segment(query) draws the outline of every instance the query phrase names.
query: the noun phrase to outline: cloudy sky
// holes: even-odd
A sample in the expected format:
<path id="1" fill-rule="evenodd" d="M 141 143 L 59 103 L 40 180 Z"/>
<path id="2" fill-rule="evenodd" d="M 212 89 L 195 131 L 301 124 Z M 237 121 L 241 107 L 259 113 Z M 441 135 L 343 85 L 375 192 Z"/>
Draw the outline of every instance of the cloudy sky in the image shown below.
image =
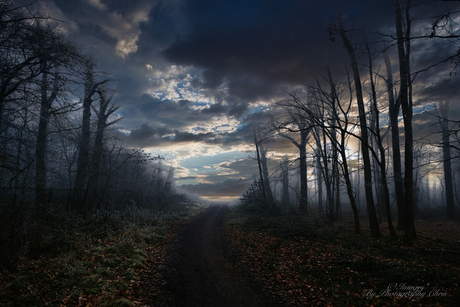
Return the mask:
<path id="1" fill-rule="evenodd" d="M 339 80 L 342 76 L 346 58 L 338 36 L 334 42 L 328 34 L 328 27 L 336 21 L 338 8 L 344 12 L 345 27 L 354 29 L 353 40 L 362 41 L 362 32 L 366 29 L 369 41 L 376 41 L 376 33 L 394 35 L 392 1 L 371 1 L 237 0 L 42 0 L 42 10 L 60 21 L 57 26 L 71 39 L 83 46 L 85 52 L 96 55 L 100 69 L 123 81 L 112 82 L 111 87 L 117 90 L 116 101 L 120 107 L 118 115 L 125 117 L 116 128 L 126 146 L 144 147 L 146 151 L 166 156 L 170 165 L 174 166 L 177 184 L 208 198 L 235 197 L 241 194 L 257 172 L 257 165 L 254 159 L 253 127 L 266 126 L 276 102 L 288 98 L 285 92 L 294 92 L 325 74 L 326 66 L 330 67 Z M 417 77 L 416 95 L 420 122 L 429 128 L 434 119 L 422 111 L 426 105 L 441 100 L 458 101 L 458 81 L 455 75 L 445 84 L 452 63 L 447 63 Z M 435 39 L 425 39 L 413 44 L 413 71 L 446 57 L 456 47 Z M 456 3 L 442 1 L 414 7 L 413 14 L 421 18 L 455 9 Z M 271 140 L 269 156 L 274 160 L 286 154 L 297 152 L 286 139 Z M 421 19 L 414 28 L 413 34 L 424 35 L 431 33 L 427 19 Z"/>

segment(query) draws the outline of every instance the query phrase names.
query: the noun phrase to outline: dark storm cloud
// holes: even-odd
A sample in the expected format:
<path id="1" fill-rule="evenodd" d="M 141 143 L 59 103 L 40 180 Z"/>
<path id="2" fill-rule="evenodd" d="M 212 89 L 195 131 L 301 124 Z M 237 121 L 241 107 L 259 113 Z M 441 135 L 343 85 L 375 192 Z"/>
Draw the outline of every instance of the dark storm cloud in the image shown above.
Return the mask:
<path id="1" fill-rule="evenodd" d="M 256 101 L 262 99 L 271 95 L 275 92 L 279 92 L 279 87 L 267 85 L 267 81 L 256 78 L 252 78 L 247 76 L 239 76 L 241 77 L 231 79 L 228 84 L 229 88 L 229 93 L 238 97 L 245 101 Z"/>
<path id="2" fill-rule="evenodd" d="M 171 133 L 172 132 L 168 129 L 164 127 L 160 127 L 154 128 L 144 123 L 144 124 L 141 125 L 140 129 L 130 131 L 129 138 L 133 141 L 142 141 L 146 139 L 150 139 L 154 137 L 163 137 L 163 136 Z"/>
<path id="3" fill-rule="evenodd" d="M 127 135 L 119 135 L 119 138 L 129 145 L 139 147 L 148 147 L 180 143 L 199 142 L 218 145 L 222 143 L 221 137 L 213 133 L 201 133 L 195 134 L 186 132 L 182 132 L 178 130 L 171 130 L 165 127 L 152 127 L 145 123 L 143 123 L 139 129 L 134 129 Z"/>
<path id="4" fill-rule="evenodd" d="M 225 75 L 230 81 L 230 89 L 236 96 L 254 99 L 257 95 L 270 94 L 279 90 L 278 83 L 300 83 L 310 75 L 323 71 L 327 63 L 333 66 L 345 58 L 342 50 L 330 42 L 327 32 L 328 24 L 336 20 L 337 8 L 345 9 L 350 20 L 358 16 L 369 21 L 371 13 L 379 10 L 379 14 L 372 17 L 372 23 L 383 23 L 391 11 L 391 6 L 384 3 L 371 3 L 360 1 L 330 1 L 326 2 L 290 1 L 281 3 L 277 1 L 247 1 L 239 0 L 235 1 L 189 0 L 186 7 L 192 30 L 188 36 L 179 38 L 175 43 L 163 52 L 170 61 L 181 64 L 201 66 L 208 69 L 208 73 L 218 76 Z M 214 88 L 223 78 L 218 77 L 208 84 Z"/>
<path id="5" fill-rule="evenodd" d="M 208 108 L 203 110 L 202 111 L 203 114 L 208 114 L 217 115 L 222 114 L 227 112 L 228 108 L 221 103 L 217 103 L 212 105 Z"/>
<path id="6" fill-rule="evenodd" d="M 193 123 L 200 119 L 205 120 L 208 115 L 202 115 L 201 112 L 195 112 L 189 108 L 194 104 L 191 102 L 186 100 L 182 100 L 178 102 L 170 101 L 162 101 L 157 98 L 147 94 L 144 94 L 138 99 L 131 103 L 131 106 L 127 106 L 121 110 L 121 114 L 127 118 L 137 122 L 147 122 L 161 124 L 174 130 Z M 130 124 L 135 126 L 135 123 Z"/>
<path id="7" fill-rule="evenodd" d="M 157 146 L 168 141 L 169 139 L 162 136 L 172 133 L 168 129 L 160 127 L 152 127 L 145 123 L 144 123 L 137 129 L 133 129 L 128 135 L 120 133 L 117 134 L 118 138 L 123 141 L 126 145 L 130 146 L 139 147 L 146 147 Z"/>
<path id="8" fill-rule="evenodd" d="M 232 103 L 228 111 L 228 115 L 233 116 L 237 118 L 240 118 L 248 109 L 248 104 L 241 101 L 237 102 Z"/>
<path id="9" fill-rule="evenodd" d="M 176 129 L 174 138 L 171 140 L 175 143 L 192 142 L 198 142 L 215 143 L 215 139 L 216 135 L 215 134 L 210 132 L 208 133 L 200 133 L 196 134 L 185 132 L 181 132 L 177 130 Z"/>
<path id="10" fill-rule="evenodd" d="M 221 85 L 223 81 L 225 76 L 221 73 L 217 71 L 213 70 L 205 70 L 203 73 L 203 77 L 204 81 L 203 85 L 207 88 L 214 89 Z"/>

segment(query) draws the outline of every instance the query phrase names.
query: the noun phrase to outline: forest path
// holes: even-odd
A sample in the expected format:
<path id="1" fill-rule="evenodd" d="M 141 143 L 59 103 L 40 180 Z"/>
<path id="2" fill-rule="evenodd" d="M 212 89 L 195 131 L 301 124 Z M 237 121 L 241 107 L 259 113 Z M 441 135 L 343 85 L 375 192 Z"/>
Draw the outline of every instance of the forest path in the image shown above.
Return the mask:
<path id="1" fill-rule="evenodd" d="M 232 306 L 277 306 L 267 300 L 257 293 L 257 288 L 248 283 L 237 270 L 235 261 L 230 255 L 230 251 L 223 227 L 228 208 L 224 206 L 212 206 L 203 213 L 186 224 L 179 232 L 173 245 L 167 271 L 167 294 L 172 298 L 173 306 L 217 306 L 221 307 Z"/>

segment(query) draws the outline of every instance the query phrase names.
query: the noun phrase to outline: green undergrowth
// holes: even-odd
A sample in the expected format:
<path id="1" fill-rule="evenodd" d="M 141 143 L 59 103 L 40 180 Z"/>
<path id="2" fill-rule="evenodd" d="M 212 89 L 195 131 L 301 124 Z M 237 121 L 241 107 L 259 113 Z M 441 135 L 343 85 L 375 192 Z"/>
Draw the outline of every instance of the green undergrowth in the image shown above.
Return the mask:
<path id="1" fill-rule="evenodd" d="M 292 214 L 269 215 L 248 213 L 237 207 L 230 211 L 227 222 L 234 245 L 245 263 L 249 263 L 249 269 L 257 275 L 256 279 L 263 279 L 267 285 L 268 290 L 276 292 L 281 297 L 288 297 L 292 305 L 316 304 L 322 306 L 330 305 L 337 306 L 426 306 L 456 306 L 456 302 L 460 301 L 460 250 L 459 223 L 445 220 L 425 221 L 417 221 L 416 226 L 419 231 L 419 237 L 412 246 L 407 246 L 402 243 L 403 232 L 397 232 L 400 239 L 396 240 L 390 237 L 383 220 L 380 226 L 383 233 L 382 238 L 374 239 L 370 237 L 366 219 L 361 220 L 363 230 L 361 234 L 353 234 L 353 218 L 346 217 L 336 222 L 330 222 L 321 216 Z"/>
<path id="2" fill-rule="evenodd" d="M 49 214 L 40 218 L 35 218 L 27 225 L 22 224 L 21 233 L 12 233 L 10 238 L 4 234 L 1 238 L 2 252 L 0 266 L 0 306 L 132 306 L 131 302 L 123 297 L 134 283 L 137 277 L 137 273 L 147 255 L 146 248 L 161 243 L 173 226 L 189 219 L 200 212 L 200 207 L 179 206 L 167 211 L 154 211 L 131 208 L 121 212 L 101 212 L 86 218 L 75 216 Z M 5 248 L 11 248 L 10 254 Z M 12 240 L 21 240 L 13 243 Z"/>

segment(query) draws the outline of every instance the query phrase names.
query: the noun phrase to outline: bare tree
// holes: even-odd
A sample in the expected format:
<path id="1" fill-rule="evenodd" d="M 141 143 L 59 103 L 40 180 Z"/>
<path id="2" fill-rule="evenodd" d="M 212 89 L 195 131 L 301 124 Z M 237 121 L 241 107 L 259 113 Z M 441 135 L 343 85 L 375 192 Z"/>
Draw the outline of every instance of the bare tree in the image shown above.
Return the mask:
<path id="1" fill-rule="evenodd" d="M 334 159 L 339 166 L 339 159 L 337 155 L 340 154 L 340 164 L 343 177 L 345 181 L 347 193 L 353 213 L 354 219 L 354 230 L 356 234 L 361 232 L 358 210 L 355 197 L 355 193 L 352 186 L 350 173 L 348 164 L 347 147 L 348 138 L 351 134 L 355 124 L 351 121 L 349 116 L 352 105 L 353 97 L 353 93 L 350 80 L 348 80 L 347 85 L 349 96 L 348 104 L 340 101 L 340 95 L 338 87 L 333 78 L 329 68 L 326 80 L 330 90 L 326 92 L 317 81 L 316 91 L 317 98 L 324 102 L 323 105 L 327 106 L 330 112 L 330 120 L 327 125 L 320 128 L 327 134 L 329 139 L 335 150 L 336 154 Z M 339 176 L 337 169 L 333 174 L 332 178 L 338 182 Z M 323 120 L 316 118 L 315 122 L 320 124 Z M 338 190 L 335 195 L 336 203 L 339 197 Z M 338 188 L 336 183 L 336 189 Z"/>
<path id="2" fill-rule="evenodd" d="M 354 83 L 358 106 L 360 126 L 361 140 L 362 154 L 364 166 L 366 200 L 370 226 L 371 236 L 377 238 L 381 236 L 380 228 L 376 214 L 373 196 L 372 185 L 372 177 L 370 160 L 369 155 L 368 128 L 366 120 L 366 114 L 364 104 L 361 82 L 358 65 L 356 59 L 355 50 L 347 35 L 343 23 L 342 14 L 339 10 L 338 17 L 338 23 L 340 36 L 349 56 L 353 74 Z"/>
<path id="3" fill-rule="evenodd" d="M 404 230 L 404 182 L 402 173 L 401 162 L 400 144 L 398 119 L 400 108 L 400 99 L 395 99 L 394 94 L 394 87 L 393 74 L 390 60 L 386 50 L 383 54 L 386 67 L 387 75 L 386 81 L 389 104 L 389 114 L 392 139 L 392 162 L 394 177 L 394 184 L 398 215 L 397 229 Z"/>
<path id="4" fill-rule="evenodd" d="M 269 207 L 273 207 L 274 203 L 274 199 L 270 183 L 270 178 L 268 168 L 267 154 L 268 146 L 264 146 L 261 141 L 259 145 L 260 161 L 262 169 L 262 173 L 264 180 L 263 180 L 265 187 L 265 191 L 267 195 L 267 199 Z"/>
<path id="5" fill-rule="evenodd" d="M 451 146 L 450 141 L 450 135 L 452 132 L 449 127 L 449 111 L 450 107 L 449 102 L 445 101 L 441 102 L 438 102 L 437 108 L 439 117 L 438 118 L 438 122 L 441 128 L 442 140 L 443 163 L 444 177 L 445 186 L 446 194 L 446 198 L 447 218 L 454 220 L 456 219 L 456 215 L 454 195 L 454 190 L 452 170 Z"/>
<path id="6" fill-rule="evenodd" d="M 410 1 L 408 1 L 405 11 L 402 8 L 400 0 L 395 0 L 395 24 L 397 36 L 397 44 L 399 64 L 400 82 L 399 101 L 400 99 L 403 116 L 405 141 L 404 152 L 404 167 L 405 171 L 404 182 L 405 196 L 404 200 L 405 206 L 404 223 L 405 229 L 404 242 L 410 245 L 416 237 L 416 234 L 414 221 L 415 213 L 413 189 L 414 185 L 413 174 L 413 141 L 412 120 L 413 116 L 412 101 L 412 95 L 410 75 L 410 66 L 409 62 L 410 52 L 410 46 L 411 20 L 409 13 Z M 403 28 L 403 22 L 405 22 L 405 32 Z M 404 11 L 405 17 L 402 16 Z"/>
<path id="7" fill-rule="evenodd" d="M 287 157 L 284 157 L 282 161 L 280 162 L 281 176 L 282 189 L 281 204 L 283 208 L 287 208 L 288 207 L 290 203 L 289 188 L 289 161 Z"/>
<path id="8" fill-rule="evenodd" d="M 256 152 L 258 164 L 260 179 L 264 200 L 264 205 L 265 209 L 272 209 L 274 202 L 273 195 L 269 183 L 269 179 L 267 163 L 266 154 L 266 148 L 263 147 L 262 143 L 265 139 L 259 137 L 255 128 L 253 131 L 254 137 L 254 141 L 256 148 Z"/>
<path id="9" fill-rule="evenodd" d="M 308 211 L 308 193 L 307 170 L 307 148 L 308 138 L 311 131 L 307 114 L 301 114 L 302 110 L 294 105 L 294 106 L 287 104 L 282 106 L 286 108 L 289 118 L 286 123 L 276 124 L 276 129 L 280 132 L 283 130 L 293 130 L 288 128 L 288 125 L 292 124 L 296 125 L 296 129 L 300 135 L 300 140 L 298 141 L 288 134 L 286 133 L 280 133 L 279 135 L 291 141 L 299 150 L 299 161 L 300 183 L 300 194 L 299 211 L 306 214 Z"/>
<path id="10" fill-rule="evenodd" d="M 74 188 L 74 194 L 73 201 L 75 210 L 80 213 L 85 213 L 87 209 L 85 205 L 86 201 L 86 192 L 85 187 L 88 174 L 90 159 L 90 146 L 91 130 L 90 126 L 91 122 L 91 106 L 94 100 L 93 97 L 96 93 L 99 86 L 108 82 L 108 78 L 96 83 L 94 76 L 95 62 L 93 58 L 87 58 L 84 85 L 83 109 L 81 135 L 81 140 L 80 140 L 77 164 L 77 169 Z"/>
<path id="11" fill-rule="evenodd" d="M 41 206 L 45 201 L 46 175 L 46 159 L 47 145 L 48 125 L 50 117 L 52 113 L 52 105 L 58 96 L 60 89 L 59 67 L 71 66 L 79 59 L 80 54 L 74 44 L 66 40 L 61 36 L 57 34 L 49 28 L 44 27 L 37 25 L 34 29 L 35 34 L 40 36 L 37 53 L 40 63 L 41 79 L 39 83 L 40 97 L 40 114 L 37 137 L 36 146 L 36 204 Z M 52 82 L 50 79 L 50 74 L 53 78 Z"/>
<path id="12" fill-rule="evenodd" d="M 97 200 L 99 184 L 99 177 L 104 144 L 103 141 L 106 128 L 116 123 L 122 119 L 121 117 L 111 122 L 107 122 L 108 118 L 115 112 L 120 108 L 111 103 L 113 95 L 107 98 L 107 88 L 102 89 L 103 86 L 97 90 L 100 98 L 99 110 L 93 107 L 93 111 L 96 113 L 97 119 L 97 126 L 95 134 L 93 155 L 92 159 L 90 177 L 88 186 L 91 191 L 92 195 L 90 200 L 91 204 L 98 201 Z"/>
<path id="13" fill-rule="evenodd" d="M 377 96 L 374 78 L 373 66 L 370 48 L 366 39 L 365 45 L 367 50 L 368 60 L 369 75 L 371 87 L 371 99 L 373 107 L 374 125 L 374 133 L 376 141 L 380 155 L 380 159 L 375 159 L 380 169 L 380 175 L 377 181 L 382 189 L 383 191 L 383 200 L 387 221 L 391 236 L 397 239 L 397 235 L 393 225 L 392 220 L 390 201 L 390 195 L 388 186 L 387 182 L 386 165 L 386 160 L 385 149 L 383 145 L 382 138 L 380 131 L 380 127 L 379 110 L 377 100 Z"/>

